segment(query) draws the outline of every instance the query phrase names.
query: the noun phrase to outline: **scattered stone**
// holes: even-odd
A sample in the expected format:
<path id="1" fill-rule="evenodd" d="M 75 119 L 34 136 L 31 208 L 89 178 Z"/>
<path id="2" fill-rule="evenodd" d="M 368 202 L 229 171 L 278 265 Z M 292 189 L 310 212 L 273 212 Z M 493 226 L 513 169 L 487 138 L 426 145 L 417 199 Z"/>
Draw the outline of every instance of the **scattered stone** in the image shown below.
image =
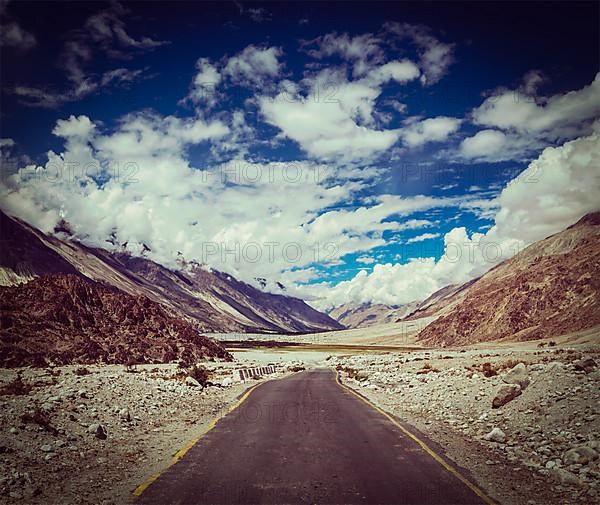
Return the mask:
<path id="1" fill-rule="evenodd" d="M 506 440 L 506 436 L 504 432 L 499 428 L 498 427 L 494 427 L 491 432 L 484 436 L 486 440 L 500 443 L 504 443 Z"/>
<path id="2" fill-rule="evenodd" d="M 523 363 L 519 363 L 516 365 L 503 376 L 503 381 L 508 384 L 516 384 L 520 386 L 521 390 L 526 389 L 530 382 L 528 376 L 528 372 L 526 367 Z"/>
<path id="3" fill-rule="evenodd" d="M 45 444 L 40 447 L 41 451 L 46 452 L 50 452 L 54 449 L 53 448 L 50 444 Z"/>
<path id="4" fill-rule="evenodd" d="M 364 370 L 361 370 L 357 372 L 355 378 L 359 381 L 366 381 L 369 377 L 369 376 L 368 372 Z"/>
<path id="5" fill-rule="evenodd" d="M 553 470 L 554 474 L 562 484 L 578 485 L 582 483 L 581 482 L 578 477 L 574 474 L 566 470 L 560 468 L 556 468 L 558 469 Z"/>
<path id="6" fill-rule="evenodd" d="M 585 358 L 574 363 L 574 368 L 579 371 L 583 371 L 587 374 L 593 372 L 597 367 L 595 360 L 591 358 Z"/>
<path id="7" fill-rule="evenodd" d="M 563 455 L 563 460 L 566 465 L 579 464 L 584 465 L 592 461 L 597 459 L 599 455 L 595 450 L 587 446 L 579 446 L 566 451 Z"/>
<path id="8" fill-rule="evenodd" d="M 492 408 L 498 408 L 504 405 L 521 395 L 521 389 L 519 385 L 515 384 L 507 384 L 501 386 L 498 390 L 492 402 Z"/>
<path id="9" fill-rule="evenodd" d="M 131 416 L 130 412 L 128 408 L 124 408 L 119 411 L 119 415 L 120 419 L 124 421 L 129 422 L 131 421 Z"/>
<path id="10" fill-rule="evenodd" d="M 96 438 L 103 440 L 107 438 L 107 431 L 105 426 L 101 424 L 96 423 L 92 424 L 88 427 L 88 433 L 93 433 Z"/>
<path id="11" fill-rule="evenodd" d="M 197 380 L 190 376 L 187 376 L 185 380 L 185 384 L 189 386 L 201 388 L 203 387 Z"/>

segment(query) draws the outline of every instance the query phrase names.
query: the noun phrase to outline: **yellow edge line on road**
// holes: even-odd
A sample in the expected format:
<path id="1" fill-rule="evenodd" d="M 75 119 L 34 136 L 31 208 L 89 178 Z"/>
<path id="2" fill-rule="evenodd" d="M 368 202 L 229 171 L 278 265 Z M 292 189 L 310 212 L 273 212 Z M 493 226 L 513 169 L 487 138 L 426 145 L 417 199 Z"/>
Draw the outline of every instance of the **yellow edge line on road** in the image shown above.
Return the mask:
<path id="1" fill-rule="evenodd" d="M 400 424 L 389 414 L 340 381 L 338 371 L 334 369 L 337 384 L 351 393 L 384 416 L 394 424 L 400 430 L 414 441 L 428 454 L 448 471 L 460 480 L 485 502 L 488 505 L 496 505 L 498 504 L 484 493 L 478 486 L 471 482 L 465 477 L 455 468 L 446 461 L 432 449 L 423 441 Z"/>
<path id="2" fill-rule="evenodd" d="M 154 482 L 169 468 L 179 461 L 198 441 L 217 425 L 218 421 L 225 416 L 220 416 L 220 417 L 213 419 L 209 424 L 207 428 L 203 433 L 189 441 L 185 446 L 175 453 L 172 460 L 169 465 L 162 470 L 154 474 L 149 477 L 132 492 L 134 500 L 137 498 Z M 243 394 L 236 403 L 232 405 L 228 408 L 227 413 L 231 412 L 240 406 L 257 387 L 264 383 L 254 385 Z"/>

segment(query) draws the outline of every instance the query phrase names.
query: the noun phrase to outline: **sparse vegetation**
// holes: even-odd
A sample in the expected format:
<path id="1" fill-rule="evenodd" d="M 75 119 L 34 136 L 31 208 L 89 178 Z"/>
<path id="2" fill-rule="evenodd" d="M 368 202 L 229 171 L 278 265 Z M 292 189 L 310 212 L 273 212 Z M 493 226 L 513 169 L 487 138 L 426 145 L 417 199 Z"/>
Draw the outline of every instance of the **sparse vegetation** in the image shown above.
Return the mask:
<path id="1" fill-rule="evenodd" d="M 356 379 L 357 377 L 358 371 L 355 369 L 350 367 L 346 367 L 338 364 L 336 367 L 336 370 L 345 372 L 351 380 L 352 379 Z"/>
<path id="2" fill-rule="evenodd" d="M 429 362 L 425 362 L 422 367 L 422 369 L 417 371 L 417 374 L 424 374 L 432 372 L 439 372 L 439 370 L 431 365 Z"/>
<path id="3" fill-rule="evenodd" d="M 196 365 L 187 369 L 187 375 L 193 378 L 197 381 L 203 386 L 209 385 L 210 379 L 210 373 L 204 366 L 200 365 Z"/>
<path id="4" fill-rule="evenodd" d="M 510 359 L 503 362 L 501 362 L 498 366 L 498 370 L 509 370 L 511 369 L 518 364 L 523 362 L 522 360 L 518 360 Z"/>
<path id="5" fill-rule="evenodd" d="M 304 371 L 306 367 L 302 366 L 295 365 L 288 368 L 288 370 L 292 372 L 297 372 Z"/>
<path id="6" fill-rule="evenodd" d="M 0 387 L 0 396 L 15 395 L 28 395 L 34 387 L 31 384 L 27 383 L 22 380 L 21 374 L 18 374 L 13 380 Z"/>
<path id="7" fill-rule="evenodd" d="M 482 364 L 476 364 L 469 366 L 464 367 L 469 371 L 480 373 L 488 378 L 498 375 L 498 369 L 489 362 L 486 362 Z"/>

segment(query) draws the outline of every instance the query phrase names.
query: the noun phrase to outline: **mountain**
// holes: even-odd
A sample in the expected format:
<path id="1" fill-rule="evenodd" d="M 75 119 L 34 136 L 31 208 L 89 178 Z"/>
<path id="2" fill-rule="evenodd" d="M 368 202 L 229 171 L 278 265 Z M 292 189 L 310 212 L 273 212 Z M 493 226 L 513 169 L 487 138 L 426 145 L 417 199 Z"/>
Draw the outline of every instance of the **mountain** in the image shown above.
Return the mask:
<path id="1" fill-rule="evenodd" d="M 600 324 L 600 211 L 585 216 L 579 221 L 565 230 L 531 245 L 512 258 L 500 263 L 481 277 L 463 286 L 445 299 L 437 302 L 438 318 L 423 329 L 417 337 L 422 344 L 434 346 L 462 345 L 495 340 L 523 341 L 551 337 L 595 327 Z M 436 308 L 434 303 L 429 309 Z"/>
<path id="2" fill-rule="evenodd" d="M 233 359 L 220 345 L 201 335 L 186 321 L 173 317 L 159 304 L 144 296 L 133 296 L 78 275 L 53 273 L 40 276 L 24 284 L 0 288 L 0 366 L 7 367 L 30 365 L 84 363 L 160 363 L 178 360 L 190 363 L 208 357 Z"/>
<path id="3" fill-rule="evenodd" d="M 61 239 L 57 236 L 45 234 L 22 221 L 0 212 L 0 234 L 2 238 L 2 248 L 0 252 L 0 284 L 9 285 L 27 281 L 46 273 L 64 273 L 78 275 L 118 289 L 133 296 L 144 296 L 162 305 L 173 315 L 186 319 L 200 331 L 215 332 L 274 332 L 278 333 L 323 331 L 342 328 L 338 322 L 312 308 L 298 298 L 263 292 L 224 273 L 207 270 L 195 263 L 186 264 L 180 270 L 172 270 L 146 258 L 86 246 L 74 240 Z"/>
<path id="4" fill-rule="evenodd" d="M 412 313 L 416 308 L 418 304 L 414 303 L 398 306 L 394 306 L 382 304 L 374 304 L 368 303 L 360 304 L 348 303 L 335 308 L 329 312 L 329 316 L 336 320 L 347 328 L 353 328 L 366 327 L 385 324 L 394 323 Z"/>

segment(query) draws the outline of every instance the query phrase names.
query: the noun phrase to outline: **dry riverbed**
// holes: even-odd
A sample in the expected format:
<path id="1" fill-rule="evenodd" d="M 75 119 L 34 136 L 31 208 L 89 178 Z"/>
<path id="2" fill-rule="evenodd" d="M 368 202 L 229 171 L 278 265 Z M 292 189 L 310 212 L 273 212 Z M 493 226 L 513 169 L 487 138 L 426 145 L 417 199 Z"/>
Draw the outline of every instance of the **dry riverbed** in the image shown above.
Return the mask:
<path id="1" fill-rule="evenodd" d="M 190 440 L 202 433 L 213 419 L 223 414 L 256 379 L 243 384 L 231 381 L 235 364 L 206 363 L 207 368 L 211 369 L 211 381 L 218 385 L 203 388 L 186 379 L 185 373 L 174 365 L 142 365 L 130 371 L 118 365 L 78 367 L 70 366 L 42 369 L 0 370 L 0 502 L 20 504 L 123 504 L 129 501 L 132 491 L 150 475 L 168 466 L 174 454 Z M 18 394 L 19 385 L 13 381 L 20 374 L 24 389 Z"/>
<path id="2" fill-rule="evenodd" d="M 555 349 L 515 350 L 423 351 L 404 354 L 387 354 L 364 356 L 332 357 L 326 361 L 341 370 L 342 380 L 384 409 L 415 427 L 431 439 L 437 448 L 469 472 L 490 495 L 504 505 L 600 504 L 600 369 L 600 351 L 592 350 Z"/>

